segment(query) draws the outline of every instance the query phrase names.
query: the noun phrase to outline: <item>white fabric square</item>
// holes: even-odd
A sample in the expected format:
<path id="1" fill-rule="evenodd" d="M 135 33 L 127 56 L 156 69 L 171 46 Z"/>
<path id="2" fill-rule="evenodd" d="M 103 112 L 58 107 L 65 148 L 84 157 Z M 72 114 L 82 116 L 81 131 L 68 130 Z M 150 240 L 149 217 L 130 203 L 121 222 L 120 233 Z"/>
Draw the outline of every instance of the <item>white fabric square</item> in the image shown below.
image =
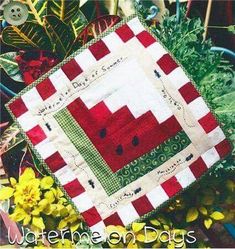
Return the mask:
<path id="1" fill-rule="evenodd" d="M 22 98 L 25 104 L 28 109 L 28 110 L 32 110 L 36 107 L 42 104 L 43 104 L 43 100 L 39 94 L 36 88 L 33 88 L 31 89 L 22 95 Z"/>
<path id="2" fill-rule="evenodd" d="M 39 124 L 38 123 L 37 121 L 29 111 L 27 111 L 18 118 L 18 121 L 22 128 L 26 133 L 28 131 Z"/>
<path id="3" fill-rule="evenodd" d="M 154 208 L 158 207 L 160 205 L 164 202 L 170 198 L 168 196 L 162 187 L 161 186 L 157 186 L 157 187 L 153 189 L 153 190 L 146 194 L 147 197 Z"/>
<path id="4" fill-rule="evenodd" d="M 73 172 L 70 168 L 69 166 L 65 165 L 65 166 L 58 170 L 54 173 L 59 180 L 62 185 L 64 185 L 70 182 L 75 179 L 76 179 L 76 177 Z"/>
<path id="5" fill-rule="evenodd" d="M 138 18 L 135 18 L 131 20 L 127 23 L 128 25 L 136 36 L 138 34 L 145 30 L 143 25 L 139 22 Z"/>
<path id="6" fill-rule="evenodd" d="M 47 159 L 48 157 L 52 155 L 57 151 L 53 144 L 48 140 L 50 139 L 46 139 L 44 140 L 35 146 L 36 149 L 43 159 Z"/>
<path id="7" fill-rule="evenodd" d="M 49 78 L 56 89 L 57 90 L 59 91 L 60 90 L 67 86 L 67 84 L 70 84 L 70 81 L 65 74 L 62 69 L 58 69 L 57 71 L 52 74 Z"/>
<path id="8" fill-rule="evenodd" d="M 167 52 L 159 42 L 156 42 L 154 43 L 149 46 L 148 46 L 146 50 L 148 51 L 152 58 L 153 58 L 154 62 L 157 62 L 163 55 L 167 54 Z"/>
<path id="9" fill-rule="evenodd" d="M 133 203 L 131 203 L 127 205 L 118 210 L 117 212 L 121 219 L 124 225 L 128 225 L 129 224 L 135 220 L 139 218 L 139 216 L 137 212 L 132 204 Z"/>
<path id="10" fill-rule="evenodd" d="M 220 160 L 220 157 L 218 153 L 214 147 L 213 147 L 203 154 L 201 156 L 203 160 L 209 169 L 209 167 L 210 167 L 216 162 Z"/>
<path id="11" fill-rule="evenodd" d="M 80 212 L 84 212 L 93 207 L 94 205 L 86 192 L 85 192 L 81 193 L 81 194 L 77 196 L 72 199 L 77 207 L 79 211 Z"/>
<path id="12" fill-rule="evenodd" d="M 196 179 L 190 169 L 188 167 L 176 174 L 176 177 L 181 186 L 184 188 L 188 186 L 193 182 L 196 180 Z"/>
<path id="13" fill-rule="evenodd" d="M 197 98 L 190 103 L 188 105 L 189 108 L 193 114 L 196 119 L 198 120 L 203 117 L 210 112 L 210 111 L 206 104 L 202 98 L 203 97 L 199 97 Z"/>
<path id="14" fill-rule="evenodd" d="M 79 65 L 83 70 L 83 71 L 87 70 L 96 63 L 96 59 L 95 58 L 92 54 L 89 49 L 86 49 L 74 58 Z"/>
<path id="15" fill-rule="evenodd" d="M 110 51 L 113 52 L 117 51 L 118 48 L 123 45 L 123 43 L 120 37 L 114 32 L 115 33 L 111 33 L 103 38 L 102 39 Z"/>
<path id="16" fill-rule="evenodd" d="M 183 86 L 187 83 L 190 82 L 189 78 L 187 77 L 182 68 L 178 67 L 177 68 L 173 70 L 170 74 L 167 75 L 168 78 L 171 82 L 176 88 L 177 89 L 181 88 Z"/>
<path id="17" fill-rule="evenodd" d="M 218 144 L 224 140 L 226 138 L 221 128 L 219 126 L 217 127 L 213 130 L 207 134 L 209 138 L 212 145 L 213 146 L 217 145 Z"/>

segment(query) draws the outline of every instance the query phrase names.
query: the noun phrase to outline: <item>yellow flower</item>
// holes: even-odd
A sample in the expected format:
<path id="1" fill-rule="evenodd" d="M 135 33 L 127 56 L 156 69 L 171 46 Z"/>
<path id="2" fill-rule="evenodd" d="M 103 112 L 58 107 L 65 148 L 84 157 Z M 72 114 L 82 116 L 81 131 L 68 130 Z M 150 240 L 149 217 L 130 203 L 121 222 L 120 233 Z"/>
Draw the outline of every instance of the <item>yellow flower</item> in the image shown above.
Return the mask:
<path id="1" fill-rule="evenodd" d="M 19 203 L 23 205 L 24 199 L 23 201 L 23 197 L 26 197 L 26 204 L 28 200 L 29 195 L 34 198 L 29 198 L 30 199 L 35 199 L 35 197 L 38 199 L 38 194 L 37 196 L 33 197 L 32 195 L 35 195 L 35 191 L 31 191 L 32 184 L 34 189 L 39 187 L 39 180 L 35 178 L 35 174 L 32 168 L 26 168 L 22 175 L 19 178 L 19 183 L 17 183 L 16 179 L 12 178 L 11 176 L 10 181 L 12 187 L 4 187 L 0 189 L 0 200 L 3 200 L 8 199 L 14 195 L 16 204 Z"/>
<path id="2" fill-rule="evenodd" d="M 41 230 L 45 229 L 45 225 L 43 221 L 42 217 L 33 217 L 32 221 L 32 225 L 37 228 Z"/>
<path id="3" fill-rule="evenodd" d="M 106 228 L 107 235 L 108 233 L 109 235 L 109 241 L 108 241 L 110 248 L 124 248 L 126 247 L 123 242 L 124 241 L 120 240 L 120 237 L 124 238 L 126 235 L 128 231 L 127 232 L 126 228 L 118 225 L 118 226 L 111 225 Z M 119 234 L 116 234 L 117 233 Z"/>
<path id="4" fill-rule="evenodd" d="M 0 190 L 0 201 L 3 200 L 9 199 L 9 198 L 13 196 L 15 190 L 13 189 L 15 188 L 7 187 L 2 187 Z"/>
<path id="5" fill-rule="evenodd" d="M 25 205 L 31 207 L 35 206 L 40 199 L 40 197 L 41 193 L 39 188 L 40 182 L 40 180 L 31 178 L 30 181 L 26 181 L 22 180 L 18 182 L 20 183 L 16 185 L 16 190 L 14 194 L 15 200 L 15 204 Z"/>
<path id="6" fill-rule="evenodd" d="M 58 216 L 62 217 L 61 221 L 59 222 L 58 229 L 62 229 L 66 227 L 70 229 L 72 233 L 73 232 L 76 231 L 80 226 L 81 222 L 80 218 L 71 205 L 67 205 L 65 208 L 63 205 L 63 209 L 60 210 L 60 215 Z"/>
<path id="7" fill-rule="evenodd" d="M 19 184 L 23 183 L 24 182 L 28 182 L 33 179 L 35 179 L 35 173 L 33 169 L 29 167 L 27 168 L 26 168 L 22 175 L 19 177 Z"/>
<path id="8" fill-rule="evenodd" d="M 68 248 L 66 249 L 71 248 L 75 248 L 75 245 L 72 243 L 73 242 L 67 239 L 62 239 L 64 240 L 60 240 L 55 246 L 52 247 L 59 248 Z"/>
<path id="9" fill-rule="evenodd" d="M 17 183 L 16 179 L 12 177 L 10 177 L 10 182 L 12 187 L 14 187 Z"/>
<path id="10" fill-rule="evenodd" d="M 46 200 L 47 199 L 49 203 L 53 203 L 55 200 L 55 194 L 53 192 L 53 187 L 52 190 L 50 190 L 46 192 L 45 192 L 44 196 Z"/>
<path id="11" fill-rule="evenodd" d="M 38 202 L 38 204 L 31 213 L 32 215 L 36 215 L 36 216 L 40 214 L 40 212 L 41 212 L 47 208 L 48 208 L 49 204 L 48 200 L 46 199 L 42 199 L 42 200 Z"/>
<path id="12" fill-rule="evenodd" d="M 41 184 L 40 182 L 41 189 L 50 189 L 54 183 L 54 181 L 52 177 L 50 176 L 46 176 L 41 179 Z"/>
<path id="13" fill-rule="evenodd" d="M 22 221 L 23 221 L 23 225 L 28 225 L 31 220 L 31 217 L 30 212 L 28 212 L 21 207 L 20 206 L 16 206 L 16 207 L 13 212 L 10 216 L 11 219 L 17 222 Z"/>

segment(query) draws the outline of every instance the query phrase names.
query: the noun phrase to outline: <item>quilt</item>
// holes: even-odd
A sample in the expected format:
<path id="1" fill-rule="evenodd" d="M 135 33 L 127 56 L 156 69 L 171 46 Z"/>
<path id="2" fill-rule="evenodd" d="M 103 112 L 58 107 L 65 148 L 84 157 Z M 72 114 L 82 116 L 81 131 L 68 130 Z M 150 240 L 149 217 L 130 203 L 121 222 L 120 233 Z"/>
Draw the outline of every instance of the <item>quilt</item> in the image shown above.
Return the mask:
<path id="1" fill-rule="evenodd" d="M 7 108 L 20 127 L 22 132 L 40 160 L 53 176 L 84 219 L 91 230 L 103 234 L 107 225 L 126 225 L 150 214 L 157 208 L 201 177 L 209 168 L 229 153 L 230 145 L 218 123 L 205 102 L 184 70 L 136 15 L 119 24 L 75 53 L 36 82 L 25 89 L 8 104 Z"/>

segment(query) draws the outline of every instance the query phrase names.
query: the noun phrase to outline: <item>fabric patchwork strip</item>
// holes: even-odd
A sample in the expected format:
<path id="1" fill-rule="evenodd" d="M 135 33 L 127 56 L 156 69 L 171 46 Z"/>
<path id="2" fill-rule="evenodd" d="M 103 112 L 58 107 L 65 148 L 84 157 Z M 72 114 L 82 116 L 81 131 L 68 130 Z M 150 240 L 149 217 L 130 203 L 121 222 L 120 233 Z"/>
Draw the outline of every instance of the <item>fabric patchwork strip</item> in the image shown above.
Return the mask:
<path id="1" fill-rule="evenodd" d="M 64 109 L 59 112 L 55 115 L 55 118 L 64 131 L 71 141 L 73 143 L 84 158 L 102 184 L 107 193 L 110 195 L 120 189 L 121 185 L 117 183 L 115 178 L 112 172 L 101 156 L 84 132 L 80 126 L 76 122 L 68 111 L 68 110 Z"/>

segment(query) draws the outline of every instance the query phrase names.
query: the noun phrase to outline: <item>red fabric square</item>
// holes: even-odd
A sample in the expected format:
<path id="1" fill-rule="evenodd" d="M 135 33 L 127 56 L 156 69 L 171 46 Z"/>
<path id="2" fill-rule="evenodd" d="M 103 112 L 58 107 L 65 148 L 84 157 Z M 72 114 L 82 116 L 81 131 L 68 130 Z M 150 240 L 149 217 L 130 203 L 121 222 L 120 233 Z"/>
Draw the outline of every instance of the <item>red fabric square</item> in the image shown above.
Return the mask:
<path id="1" fill-rule="evenodd" d="M 83 71 L 79 65 L 75 60 L 76 59 L 73 59 L 71 60 L 67 63 L 62 66 L 62 69 L 63 71 L 69 79 L 71 81 L 75 78 L 80 74 L 83 72 Z"/>
<path id="2" fill-rule="evenodd" d="M 122 40 L 124 42 L 126 42 L 135 36 L 133 32 L 127 24 L 124 25 L 120 27 L 115 31 Z"/>
<path id="3" fill-rule="evenodd" d="M 103 101 L 101 101 L 90 109 L 90 112 L 94 119 L 98 122 L 102 123 L 109 118 L 112 114 L 110 110 L 108 108 Z"/>
<path id="4" fill-rule="evenodd" d="M 23 114 L 28 111 L 28 110 L 21 97 L 20 97 L 10 104 L 9 103 L 9 107 L 12 112 L 17 118 Z"/>
<path id="5" fill-rule="evenodd" d="M 141 216 L 149 212 L 154 209 L 154 208 L 146 196 L 145 194 L 144 196 L 143 196 L 132 202 L 133 205 L 139 215 Z"/>
<path id="6" fill-rule="evenodd" d="M 96 60 L 100 60 L 102 58 L 106 55 L 110 53 L 109 49 L 108 48 L 105 43 L 101 40 L 99 40 L 99 41 L 89 47 L 89 49 L 93 55 L 96 59 Z"/>
<path id="7" fill-rule="evenodd" d="M 161 185 L 169 197 L 172 197 L 173 196 L 182 189 L 182 187 L 177 180 L 176 177 L 172 176 L 174 177 L 172 177 L 168 180 L 161 184 Z"/>
<path id="8" fill-rule="evenodd" d="M 230 142 L 229 144 L 228 140 L 224 139 L 226 140 L 224 140 L 215 146 L 216 149 L 221 158 L 223 158 L 230 153 L 232 148 L 231 147 Z"/>
<path id="9" fill-rule="evenodd" d="M 215 118 L 211 112 L 208 113 L 208 114 L 203 117 L 199 120 L 198 121 L 202 127 L 205 131 L 207 133 L 211 132 L 213 130 L 218 126 L 218 124 Z"/>
<path id="10" fill-rule="evenodd" d="M 157 62 L 157 63 L 164 73 L 167 75 L 172 72 L 172 71 L 178 67 L 178 65 L 177 64 L 169 54 L 166 54 L 162 56 Z"/>
<path id="11" fill-rule="evenodd" d="M 37 85 L 36 88 L 42 99 L 44 100 L 48 98 L 53 95 L 56 91 L 55 87 L 54 86 L 50 80 L 49 78 L 48 78 L 44 80 Z"/>
<path id="12" fill-rule="evenodd" d="M 64 160 L 59 153 L 60 152 L 56 152 L 53 154 L 45 160 L 46 163 L 53 173 L 54 172 L 55 172 L 65 166 L 66 164 Z"/>
<path id="13" fill-rule="evenodd" d="M 145 48 L 149 46 L 155 42 L 156 42 L 156 39 L 150 34 L 146 31 L 143 31 L 136 36 L 138 39 L 142 44 Z"/>
<path id="14" fill-rule="evenodd" d="M 179 89 L 179 91 L 186 102 L 188 104 L 198 97 L 200 96 L 198 92 L 191 82 L 189 82 L 183 86 Z"/>
<path id="15" fill-rule="evenodd" d="M 70 182 L 63 186 L 65 190 L 71 198 L 73 198 L 79 195 L 84 192 L 85 192 L 85 190 L 78 180 L 76 179 L 74 179 L 74 180 Z"/>
<path id="16" fill-rule="evenodd" d="M 120 218 L 120 217 L 116 211 L 115 213 L 111 215 L 104 220 L 104 222 L 106 226 L 111 225 L 116 225 L 114 226 L 119 225 L 124 226 L 124 225 L 121 219 Z"/>
<path id="17" fill-rule="evenodd" d="M 197 160 L 190 165 L 190 168 L 192 172 L 195 177 L 195 178 L 199 178 L 207 169 L 207 167 L 205 163 L 201 157 L 200 156 Z"/>
<path id="18" fill-rule="evenodd" d="M 109 135 L 113 134 L 113 133 L 118 131 L 126 125 L 131 122 L 135 120 L 135 118 L 131 112 L 128 108 L 127 106 L 124 106 L 122 107 L 112 114 L 105 124 L 105 126 L 107 129 L 108 136 Z"/>
<path id="19" fill-rule="evenodd" d="M 37 126 L 36 126 L 30 130 L 26 132 L 26 134 L 34 146 L 35 145 L 36 145 L 41 142 L 45 139 L 46 139 L 47 136 L 46 135 L 42 129 L 38 124 Z"/>
<path id="20" fill-rule="evenodd" d="M 81 213 L 89 227 L 90 227 L 96 224 L 102 220 L 100 216 L 95 207 L 93 207 L 88 210 L 82 213 Z"/>

